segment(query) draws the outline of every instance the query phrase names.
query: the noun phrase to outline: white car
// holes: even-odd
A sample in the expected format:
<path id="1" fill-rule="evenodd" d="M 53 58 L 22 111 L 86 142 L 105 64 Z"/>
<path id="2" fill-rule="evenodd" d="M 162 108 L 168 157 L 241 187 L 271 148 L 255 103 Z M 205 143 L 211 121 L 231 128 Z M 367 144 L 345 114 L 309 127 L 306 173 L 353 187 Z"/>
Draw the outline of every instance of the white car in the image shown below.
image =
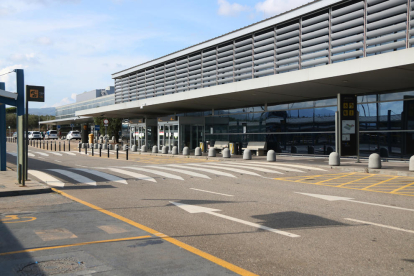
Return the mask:
<path id="1" fill-rule="evenodd" d="M 38 131 L 30 131 L 28 135 L 28 139 L 30 140 L 34 140 L 36 139 L 41 140 L 42 138 L 42 136 L 40 132 Z"/>
<path id="2" fill-rule="evenodd" d="M 46 140 L 50 139 L 54 139 L 57 140 L 58 138 L 58 134 L 56 130 L 50 130 L 46 132 L 45 137 Z"/>
<path id="3" fill-rule="evenodd" d="M 66 139 L 69 140 L 75 139 L 77 140 L 81 140 L 81 135 L 79 131 L 71 131 L 67 134 Z"/>

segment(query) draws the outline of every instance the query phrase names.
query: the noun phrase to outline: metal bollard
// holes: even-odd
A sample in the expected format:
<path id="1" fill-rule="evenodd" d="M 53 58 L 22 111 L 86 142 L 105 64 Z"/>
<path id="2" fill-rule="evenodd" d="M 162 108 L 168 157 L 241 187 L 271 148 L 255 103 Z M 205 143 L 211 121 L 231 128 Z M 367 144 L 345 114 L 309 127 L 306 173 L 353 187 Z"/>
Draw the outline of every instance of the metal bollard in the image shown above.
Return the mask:
<path id="1" fill-rule="evenodd" d="M 128 160 L 128 146 L 126 149 L 126 160 Z"/>
<path id="2" fill-rule="evenodd" d="M 43 149 L 45 149 L 45 142 L 43 142 Z"/>
<path id="3" fill-rule="evenodd" d="M 101 153 L 102 147 L 100 145 L 99 150 L 99 157 L 101 157 Z"/>
<path id="4" fill-rule="evenodd" d="M 116 159 L 118 159 L 118 155 L 119 147 L 116 147 Z"/>
<path id="5" fill-rule="evenodd" d="M 79 154 L 81 151 L 81 147 L 80 143 L 78 147 L 79 149 Z"/>
<path id="6" fill-rule="evenodd" d="M 109 147 L 107 147 L 107 158 L 109 158 Z"/>
<path id="7" fill-rule="evenodd" d="M 94 156 L 94 147 L 90 148 L 92 149 L 92 156 Z"/>
<path id="8" fill-rule="evenodd" d="M 70 141 L 69 139 L 68 146 L 68 150 L 70 153 Z"/>
<path id="9" fill-rule="evenodd" d="M 85 155 L 87 155 L 87 147 L 85 147 Z"/>
<path id="10" fill-rule="evenodd" d="M 55 152 L 56 150 L 56 140 L 54 144 L 55 148 Z"/>
<path id="11" fill-rule="evenodd" d="M 49 150 L 49 141 L 47 141 L 47 150 Z"/>
<path id="12" fill-rule="evenodd" d="M 61 142 L 59 140 L 59 151 L 61 151 Z"/>
<path id="13" fill-rule="evenodd" d="M 63 151 L 65 151 L 65 140 L 63 146 Z"/>

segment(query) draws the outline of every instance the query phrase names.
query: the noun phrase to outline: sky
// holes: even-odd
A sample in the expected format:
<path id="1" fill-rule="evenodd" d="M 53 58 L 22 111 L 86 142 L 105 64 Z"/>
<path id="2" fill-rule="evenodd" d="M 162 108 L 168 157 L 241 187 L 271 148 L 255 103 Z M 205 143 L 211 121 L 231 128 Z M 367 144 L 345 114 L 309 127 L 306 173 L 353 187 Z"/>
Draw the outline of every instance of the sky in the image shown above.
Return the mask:
<path id="1" fill-rule="evenodd" d="M 152 1 L 136 0 L 0 0 L 0 75 L 16 69 L 24 69 L 25 84 L 45 86 L 45 103 L 30 103 L 31 107 L 38 108 L 59 106 L 75 102 L 77 94 L 114 85 L 111 74 L 216 37 L 305 4 L 312 0 L 241 0 L 231 1 L 223 0 L 156 0 Z M 0 82 L 5 82 L 7 91 L 16 92 L 15 73 L 0 76 Z"/>

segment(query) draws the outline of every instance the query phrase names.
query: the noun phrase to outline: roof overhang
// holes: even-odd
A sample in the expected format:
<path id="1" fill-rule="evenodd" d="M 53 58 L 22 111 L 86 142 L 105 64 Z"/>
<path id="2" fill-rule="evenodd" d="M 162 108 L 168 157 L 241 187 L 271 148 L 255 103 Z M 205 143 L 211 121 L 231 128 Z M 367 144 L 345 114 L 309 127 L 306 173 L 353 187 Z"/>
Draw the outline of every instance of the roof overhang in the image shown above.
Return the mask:
<path id="1" fill-rule="evenodd" d="M 14 100 L 17 100 L 17 93 L 10 92 L 3 90 L 0 89 L 0 97 L 3 97 Z"/>
<path id="2" fill-rule="evenodd" d="M 333 64 L 248 80 L 157 97 L 75 112 L 77 116 L 100 116 L 125 118 L 137 116 L 171 114 L 185 112 L 200 111 L 212 109 L 226 109 L 269 104 L 290 103 L 336 97 L 337 93 L 358 95 L 414 88 L 414 48 L 397 51 Z"/>
<path id="3" fill-rule="evenodd" d="M 45 121 L 40 121 L 39 124 L 56 125 L 62 125 L 76 123 L 82 123 L 89 122 L 93 121 L 93 118 L 89 117 L 77 116 L 76 117 L 72 117 L 68 118 L 60 119 Z"/>
<path id="4" fill-rule="evenodd" d="M 311 2 L 304 5 L 286 12 L 253 24 L 248 26 L 212 39 L 192 46 L 156 59 L 147 62 L 112 74 L 112 78 L 118 78 L 124 75 L 152 66 L 177 58 L 199 51 L 206 48 L 232 40 L 267 28 L 299 17 L 303 15 L 311 13 L 338 3 L 344 0 L 318 0 L 314 1 L 308 0 Z"/>

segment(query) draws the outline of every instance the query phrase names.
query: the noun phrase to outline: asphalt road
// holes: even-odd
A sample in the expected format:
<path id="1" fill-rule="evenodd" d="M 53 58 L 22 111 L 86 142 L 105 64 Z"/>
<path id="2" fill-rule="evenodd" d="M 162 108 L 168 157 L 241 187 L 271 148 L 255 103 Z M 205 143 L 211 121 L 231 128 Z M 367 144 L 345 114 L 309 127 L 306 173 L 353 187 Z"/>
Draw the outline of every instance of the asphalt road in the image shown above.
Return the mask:
<path id="1" fill-rule="evenodd" d="M 414 197 L 390 192 L 403 188 L 408 190 L 414 179 L 405 178 L 396 184 L 396 179 L 378 175 L 368 182 L 370 175 L 345 174 L 336 170 L 322 170 L 316 166 L 306 168 L 275 163 L 271 164 L 261 164 L 248 161 L 226 162 L 208 162 L 192 159 L 155 157 L 135 158 L 136 162 L 87 156 L 80 153 L 56 155 L 50 153 L 46 156 L 38 153 L 48 153 L 38 149 L 31 149 L 30 169 L 47 175 L 32 174 L 31 178 L 41 181 L 45 181 L 71 196 L 164 234 L 176 240 L 233 265 L 259 275 L 414 275 Z M 362 187 L 343 188 L 354 183 L 365 183 L 365 188 L 373 186 L 379 187 L 392 186 L 389 190 L 366 190 Z M 234 270 L 220 271 L 215 267 L 206 274 L 215 275 L 238 272 Z M 15 146 L 9 143 L 8 152 L 15 152 Z M 8 161 L 15 162 L 15 157 L 8 154 Z M 118 177 L 111 180 L 102 172 Z M 208 260 L 221 267 L 220 261 Z M 195 275 L 205 275 L 205 270 L 201 271 Z M 99 259 L 94 253 L 88 253 Z"/>

